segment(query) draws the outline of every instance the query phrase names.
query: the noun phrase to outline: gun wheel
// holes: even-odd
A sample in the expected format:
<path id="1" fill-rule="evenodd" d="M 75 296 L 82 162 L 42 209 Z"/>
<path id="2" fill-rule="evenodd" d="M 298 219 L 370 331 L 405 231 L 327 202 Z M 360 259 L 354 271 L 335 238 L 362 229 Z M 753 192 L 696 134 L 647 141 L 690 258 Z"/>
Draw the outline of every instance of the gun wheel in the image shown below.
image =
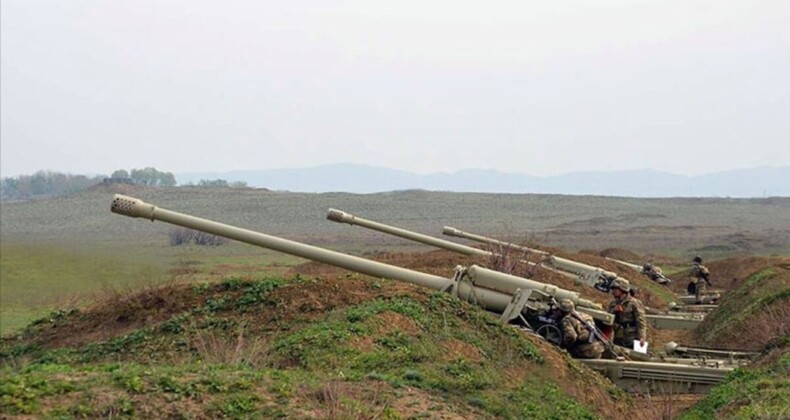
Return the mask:
<path id="1" fill-rule="evenodd" d="M 556 345 L 560 345 L 563 338 L 561 330 L 557 326 L 548 324 L 539 327 L 536 332 L 539 335 L 545 339 L 549 342 Z"/>

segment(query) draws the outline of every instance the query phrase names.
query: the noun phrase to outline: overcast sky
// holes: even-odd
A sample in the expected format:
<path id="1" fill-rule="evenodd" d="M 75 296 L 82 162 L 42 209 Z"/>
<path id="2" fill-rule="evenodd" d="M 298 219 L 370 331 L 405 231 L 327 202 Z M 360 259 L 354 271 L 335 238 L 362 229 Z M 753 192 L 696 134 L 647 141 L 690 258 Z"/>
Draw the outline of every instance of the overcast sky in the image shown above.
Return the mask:
<path id="1" fill-rule="evenodd" d="M 0 174 L 9 177 L 45 169 L 77 173 L 109 173 L 115 169 L 151 166 L 174 172 L 219 171 L 300 167 L 345 162 L 370 164 L 424 173 L 480 168 L 543 175 L 580 171 L 649 168 L 690 175 L 753 166 L 790 164 L 790 1 L 586 0 L 552 1 L 254 1 L 154 0 L 150 1 L 2 0 L 1 32 Z"/>

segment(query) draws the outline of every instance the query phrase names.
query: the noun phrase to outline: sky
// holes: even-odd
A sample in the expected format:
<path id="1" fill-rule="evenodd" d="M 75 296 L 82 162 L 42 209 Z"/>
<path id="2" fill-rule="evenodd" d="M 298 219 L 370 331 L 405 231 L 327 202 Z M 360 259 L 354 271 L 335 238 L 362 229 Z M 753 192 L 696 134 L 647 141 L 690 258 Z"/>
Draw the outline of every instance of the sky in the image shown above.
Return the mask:
<path id="1" fill-rule="evenodd" d="M 790 165 L 790 1 L 701 0 L 433 1 L 360 1 L 50 0 L 3 0 L 0 4 L 0 175 L 13 176 L 45 170 L 90 174 L 150 166 L 175 173 L 308 167 L 336 163 L 359 163 L 423 173 L 452 172 L 468 167 L 547 176 L 579 171 L 650 169 L 692 175 L 749 167 Z"/>

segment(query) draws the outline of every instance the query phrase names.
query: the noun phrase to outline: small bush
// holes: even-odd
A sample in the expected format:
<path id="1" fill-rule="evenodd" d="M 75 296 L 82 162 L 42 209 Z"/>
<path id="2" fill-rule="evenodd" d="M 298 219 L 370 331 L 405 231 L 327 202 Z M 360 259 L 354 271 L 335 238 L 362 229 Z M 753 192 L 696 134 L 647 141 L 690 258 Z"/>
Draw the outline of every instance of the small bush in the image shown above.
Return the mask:
<path id="1" fill-rule="evenodd" d="M 175 228 L 170 230 L 169 237 L 170 245 L 173 246 L 187 245 L 193 242 L 195 245 L 208 246 L 220 246 L 225 244 L 229 241 L 226 238 L 204 232 L 191 230 L 186 228 Z"/>

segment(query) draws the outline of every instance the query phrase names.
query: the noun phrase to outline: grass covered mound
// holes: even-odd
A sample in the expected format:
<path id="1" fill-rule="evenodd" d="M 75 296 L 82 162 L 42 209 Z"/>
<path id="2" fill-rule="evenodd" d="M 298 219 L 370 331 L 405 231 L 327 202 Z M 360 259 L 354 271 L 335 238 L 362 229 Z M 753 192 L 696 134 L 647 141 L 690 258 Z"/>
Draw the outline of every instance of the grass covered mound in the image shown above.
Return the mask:
<path id="1" fill-rule="evenodd" d="M 696 405 L 682 415 L 679 419 L 690 420 L 705 420 L 715 418 L 768 419 L 790 418 L 790 345 L 774 350 L 753 366 L 736 370 L 728 378 L 726 382 L 716 387 Z"/>
<path id="2" fill-rule="evenodd" d="M 700 342 L 705 345 L 729 348 L 738 348 L 754 350 L 762 350 L 767 346 L 777 347 L 788 343 L 790 334 L 790 266 L 785 264 L 775 264 L 767 266 L 763 265 L 738 283 L 737 287 L 724 295 L 718 308 L 710 314 L 696 331 Z"/>
<path id="3" fill-rule="evenodd" d="M 176 285 L 118 296 L 84 311 L 57 312 L 0 343 L 0 376 L 0 415 L 172 417 L 181 418 L 237 417 L 398 418 L 426 416 L 448 418 L 577 418 L 620 417 L 627 408 L 626 397 L 620 390 L 552 346 L 504 324 L 492 315 L 447 295 L 393 282 L 368 280 L 350 276 L 322 281 L 270 278 L 259 280 L 231 279 L 214 284 Z"/>

